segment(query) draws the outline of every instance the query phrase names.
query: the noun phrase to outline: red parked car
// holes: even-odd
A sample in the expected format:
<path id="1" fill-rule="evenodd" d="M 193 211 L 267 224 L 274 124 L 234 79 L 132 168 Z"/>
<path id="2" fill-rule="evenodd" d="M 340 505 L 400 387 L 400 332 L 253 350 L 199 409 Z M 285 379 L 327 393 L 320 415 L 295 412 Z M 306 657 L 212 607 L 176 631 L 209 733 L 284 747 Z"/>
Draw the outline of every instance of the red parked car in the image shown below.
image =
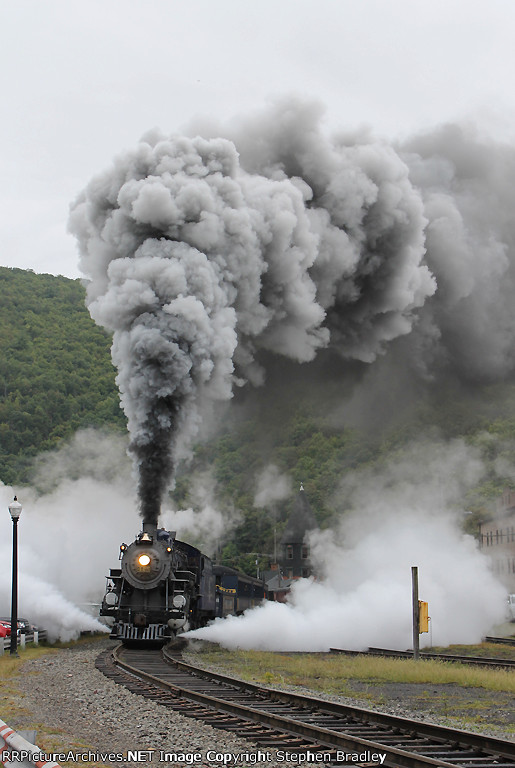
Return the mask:
<path id="1" fill-rule="evenodd" d="M 8 623 L 0 621 L 0 638 L 10 637 L 11 633 L 11 628 L 10 623 Z"/>
<path id="2" fill-rule="evenodd" d="M 17 634 L 19 638 L 20 634 L 23 634 L 31 633 L 38 628 L 31 624 L 27 619 L 23 618 L 18 618 L 17 623 Z M 10 617 L 0 616 L 0 625 L 7 626 L 10 630 L 11 624 Z"/>

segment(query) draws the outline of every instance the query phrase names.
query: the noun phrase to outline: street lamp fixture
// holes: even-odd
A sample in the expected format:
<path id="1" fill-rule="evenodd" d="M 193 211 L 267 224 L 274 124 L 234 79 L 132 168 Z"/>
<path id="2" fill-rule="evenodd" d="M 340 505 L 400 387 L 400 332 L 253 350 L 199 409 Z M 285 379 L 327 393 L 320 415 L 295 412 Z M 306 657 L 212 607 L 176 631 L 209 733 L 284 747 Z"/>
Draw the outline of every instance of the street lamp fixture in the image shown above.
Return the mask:
<path id="1" fill-rule="evenodd" d="M 17 626 L 18 622 L 17 611 L 17 544 L 17 524 L 21 514 L 22 506 L 18 501 L 16 495 L 13 501 L 9 506 L 9 510 L 13 524 L 13 538 L 12 561 L 12 586 L 11 609 L 11 633 L 10 654 L 17 656 Z"/>

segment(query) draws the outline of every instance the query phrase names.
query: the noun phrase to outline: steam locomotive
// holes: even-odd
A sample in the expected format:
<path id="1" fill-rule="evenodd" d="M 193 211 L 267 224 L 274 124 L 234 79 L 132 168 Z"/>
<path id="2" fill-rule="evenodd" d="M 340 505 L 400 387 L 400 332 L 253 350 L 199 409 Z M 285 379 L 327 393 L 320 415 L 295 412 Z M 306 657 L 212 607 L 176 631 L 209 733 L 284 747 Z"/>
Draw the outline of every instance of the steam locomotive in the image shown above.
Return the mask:
<path id="1" fill-rule="evenodd" d="M 180 631 L 202 627 L 215 618 L 234 614 L 238 615 L 268 598 L 266 587 L 263 582 L 233 569 L 215 564 L 198 549 L 175 538 L 175 534 L 145 522 L 142 531 L 130 545 L 122 543 L 120 547 L 121 568 L 111 568 L 99 614 L 114 620 L 110 637 L 121 641 L 126 645 L 161 645 L 169 641 Z"/>

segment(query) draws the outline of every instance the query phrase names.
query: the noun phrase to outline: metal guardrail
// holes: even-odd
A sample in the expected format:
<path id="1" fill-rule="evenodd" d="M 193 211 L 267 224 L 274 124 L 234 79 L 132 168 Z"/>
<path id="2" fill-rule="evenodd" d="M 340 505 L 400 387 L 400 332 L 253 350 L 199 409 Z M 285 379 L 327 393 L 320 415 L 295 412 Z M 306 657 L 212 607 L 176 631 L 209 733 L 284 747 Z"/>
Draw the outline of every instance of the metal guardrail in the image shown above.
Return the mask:
<path id="1" fill-rule="evenodd" d="M 27 643 L 33 642 L 37 645 L 41 642 L 45 642 L 47 639 L 47 630 L 39 630 L 32 633 L 20 633 L 17 639 L 17 647 L 24 648 Z M 9 636 L 5 638 L 0 638 L 0 656 L 5 651 L 10 649 L 11 641 L 11 637 Z"/>

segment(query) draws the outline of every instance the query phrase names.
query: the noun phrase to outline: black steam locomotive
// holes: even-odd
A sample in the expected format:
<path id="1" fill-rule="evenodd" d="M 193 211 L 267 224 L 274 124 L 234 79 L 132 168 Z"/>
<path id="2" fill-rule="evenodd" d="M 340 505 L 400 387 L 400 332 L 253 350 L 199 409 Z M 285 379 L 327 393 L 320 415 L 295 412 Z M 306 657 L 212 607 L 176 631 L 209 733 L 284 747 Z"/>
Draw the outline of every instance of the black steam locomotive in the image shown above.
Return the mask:
<path id="1" fill-rule="evenodd" d="M 162 644 L 170 640 L 180 631 L 202 627 L 215 618 L 233 614 L 239 615 L 249 608 L 257 605 L 267 598 L 267 589 L 262 581 L 224 566 L 216 565 L 196 548 L 175 538 L 175 534 L 145 522 L 142 531 L 131 545 L 121 544 L 120 549 L 121 568 L 111 569 L 99 615 L 114 618 L 110 637 L 129 645 Z"/>

